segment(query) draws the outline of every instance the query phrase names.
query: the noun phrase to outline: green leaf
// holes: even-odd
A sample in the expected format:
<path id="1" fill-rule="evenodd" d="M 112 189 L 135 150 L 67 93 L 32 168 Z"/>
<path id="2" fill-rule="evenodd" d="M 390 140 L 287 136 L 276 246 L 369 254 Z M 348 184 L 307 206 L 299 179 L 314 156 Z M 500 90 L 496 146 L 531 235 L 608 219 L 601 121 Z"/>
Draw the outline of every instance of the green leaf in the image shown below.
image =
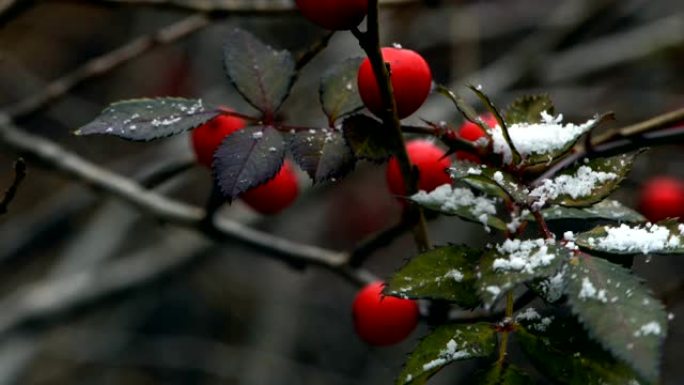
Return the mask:
<path id="1" fill-rule="evenodd" d="M 469 87 L 478 97 L 483 103 L 491 114 L 495 117 L 500 128 L 504 138 L 511 152 L 513 164 L 520 164 L 521 156 L 516 147 L 509 133 L 506 123 L 498 110 L 490 99 L 485 93 L 481 91 L 481 87 L 476 87 L 471 85 L 467 87 Z"/>
<path id="2" fill-rule="evenodd" d="M 548 277 L 556 274 L 570 256 L 570 251 L 552 241 L 543 239 L 523 240 L 516 239 L 514 240 L 506 240 L 503 244 L 497 245 L 483 256 L 479 270 L 481 277 L 478 283 L 478 291 L 486 307 L 491 307 L 501 295 L 511 289 L 516 285 L 524 283 L 540 277 Z"/>
<path id="3" fill-rule="evenodd" d="M 530 192 L 530 196 L 535 200 L 533 207 L 540 208 L 547 204 L 552 203 L 572 207 L 584 207 L 592 205 L 602 200 L 614 191 L 629 172 L 638 152 L 634 152 L 607 158 L 598 158 L 559 173 L 556 177 L 544 181 Z"/>
<path id="4" fill-rule="evenodd" d="M 606 199 L 596 203 L 592 206 L 581 208 L 554 206 L 545 209 L 541 212 L 543 216 L 547 221 L 558 220 L 567 220 L 571 219 L 580 220 L 608 220 L 621 222 L 638 223 L 642 223 L 648 221 L 641 214 L 634 210 L 623 205 L 618 201 Z M 525 219 L 530 220 L 534 220 L 534 216 L 530 215 Z"/>
<path id="5" fill-rule="evenodd" d="M 280 169 L 283 163 L 285 154 L 285 144 L 280 132 L 270 126 L 262 127 L 247 127 L 226 136 L 214 155 L 214 160 L 212 166 L 216 181 L 223 195 L 230 201 L 246 191 L 264 183 L 273 178 Z"/>
<path id="6" fill-rule="evenodd" d="M 434 299 L 451 301 L 464 308 L 473 308 L 479 305 L 480 301 L 475 288 L 475 269 L 478 263 L 481 251 L 462 246 L 449 246 L 436 248 L 412 258 L 407 264 L 394 274 L 385 290 L 386 294 L 400 297 L 418 299 Z"/>
<path id="7" fill-rule="evenodd" d="M 341 117 L 358 110 L 364 106 L 360 98 L 356 79 L 358 71 L 362 58 L 350 58 L 332 67 L 323 74 L 319 89 L 319 97 L 323 110 L 328 117 L 330 122 L 334 122 Z"/>
<path id="8" fill-rule="evenodd" d="M 636 373 L 627 366 L 616 359 L 599 345 L 587 337 L 586 333 L 574 318 L 558 312 L 550 315 L 540 315 L 533 310 L 521 312 L 517 319 L 523 327 L 517 329 L 514 335 L 523 351 L 538 370 L 555 383 L 571 385 L 614 385 L 643 384 Z"/>
<path id="9" fill-rule="evenodd" d="M 649 254 L 684 254 L 684 225 L 674 220 L 666 220 L 656 224 L 632 225 L 623 224 L 619 226 L 600 226 L 576 236 L 576 242 L 580 247 L 590 250 L 613 254 L 626 255 Z"/>
<path id="10" fill-rule="evenodd" d="M 602 259 L 586 255 L 573 261 L 569 266 L 568 276 L 565 292 L 572 310 L 589 332 L 591 337 L 649 381 L 655 382 L 659 374 L 659 363 L 662 345 L 667 332 L 667 316 L 661 303 L 651 295 L 650 291 L 642 285 L 640 279 L 632 275 L 629 270 Z"/>
<path id="11" fill-rule="evenodd" d="M 542 95 L 527 95 L 520 97 L 513 101 L 506 111 L 505 115 L 505 119 L 508 124 L 533 123 L 542 123 L 541 114 L 543 111 L 551 115 L 555 115 L 555 109 L 553 103 L 548 95 L 544 94 Z"/>
<path id="12" fill-rule="evenodd" d="M 484 224 L 485 229 L 493 228 L 504 231 L 506 230 L 506 223 L 496 216 L 497 212 L 497 200 L 485 197 L 475 196 L 471 190 L 467 188 L 453 187 L 447 184 L 445 184 L 428 193 L 424 191 L 422 191 L 410 197 L 410 200 L 428 209 L 439 212 L 446 215 L 455 215 L 467 221 Z"/>
<path id="13" fill-rule="evenodd" d="M 316 184 L 328 180 L 342 177 L 352 170 L 355 164 L 355 157 L 342 135 L 341 131 L 337 129 L 327 128 L 321 129 L 312 129 L 298 132 L 292 135 L 289 142 L 290 150 L 295 160 L 309 175 Z"/>
<path id="14" fill-rule="evenodd" d="M 157 98 L 155 99 L 138 99 L 122 101 L 112 104 L 102 111 L 98 117 L 94 120 L 76 131 L 75 135 L 87 135 L 100 134 L 111 135 L 134 141 L 146 141 L 171 136 L 195 128 L 219 115 L 220 111 L 212 108 L 208 109 L 204 106 L 201 100 L 177 98 Z"/>
<path id="15" fill-rule="evenodd" d="M 484 123 L 479 115 L 474 108 L 466 103 L 464 99 L 446 87 L 442 85 L 438 85 L 434 88 L 436 92 L 450 99 L 458 110 L 463 115 L 465 119 L 479 126 L 488 138 L 490 135 L 489 130 L 490 128 Z"/>
<path id="16" fill-rule="evenodd" d="M 536 383 L 531 378 L 518 367 L 511 365 L 507 365 L 503 367 L 495 365 L 488 371 L 480 376 L 474 383 L 478 385 L 528 385 Z"/>
<path id="17" fill-rule="evenodd" d="M 483 192 L 488 195 L 503 198 L 509 198 L 515 202 L 523 204 L 527 204 L 529 191 L 523 186 L 519 185 L 513 176 L 496 168 L 483 165 L 478 165 L 467 162 L 455 161 L 449 171 L 453 179 L 462 180 L 474 188 Z"/>
<path id="18" fill-rule="evenodd" d="M 343 123 L 343 131 L 345 139 L 357 158 L 363 159 L 379 163 L 387 160 L 393 155 L 393 149 L 390 140 L 392 134 L 383 123 L 368 116 L 367 115 L 353 115 L 345 119 Z"/>
<path id="19" fill-rule="evenodd" d="M 421 342 L 411 354 L 397 380 L 395 384 L 402 385 L 411 384 L 415 385 L 424 384 L 433 375 L 447 365 L 455 361 L 490 356 L 496 351 L 496 331 L 491 325 L 484 323 L 479 323 L 470 325 L 454 324 L 443 325 L 437 328 Z"/>
<path id="20" fill-rule="evenodd" d="M 278 51 L 260 41 L 250 33 L 236 28 L 228 36 L 227 42 L 224 46 L 224 64 L 226 72 L 230 80 L 240 94 L 253 106 L 266 115 L 273 116 L 288 95 L 296 77 L 295 62 L 291 54 L 286 50 Z"/>

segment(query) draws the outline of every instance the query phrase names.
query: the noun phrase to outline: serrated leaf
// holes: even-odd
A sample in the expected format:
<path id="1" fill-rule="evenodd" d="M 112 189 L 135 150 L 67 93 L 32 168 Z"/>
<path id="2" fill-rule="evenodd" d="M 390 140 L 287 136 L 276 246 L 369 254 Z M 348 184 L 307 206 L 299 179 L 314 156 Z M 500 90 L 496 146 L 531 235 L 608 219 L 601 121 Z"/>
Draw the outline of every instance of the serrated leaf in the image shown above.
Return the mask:
<path id="1" fill-rule="evenodd" d="M 554 206 L 545 209 L 540 212 L 547 221 L 575 219 L 584 220 L 607 220 L 620 222 L 639 223 L 646 222 L 646 218 L 636 211 L 623 205 L 619 202 L 614 200 L 605 199 L 589 207 L 581 208 Z M 531 215 L 525 219 L 531 220 L 535 220 Z"/>
<path id="2" fill-rule="evenodd" d="M 385 294 L 402 297 L 417 299 L 430 299 L 451 301 L 464 308 L 473 308 L 481 303 L 475 289 L 475 269 L 478 263 L 481 251 L 462 246 L 449 246 L 436 248 L 412 258 L 407 264 L 394 274 L 385 290 Z"/>
<path id="3" fill-rule="evenodd" d="M 581 248 L 607 253 L 623 255 L 652 254 L 684 254 L 684 225 L 674 220 L 666 220 L 656 224 L 632 225 L 623 224 L 619 226 L 600 226 L 576 236 L 576 242 Z"/>
<path id="4" fill-rule="evenodd" d="M 557 273 L 570 256 L 570 251 L 552 241 L 543 239 L 527 240 L 516 240 L 507 240 L 502 244 L 496 246 L 484 255 L 479 266 L 480 278 L 478 282 L 478 291 L 486 307 L 490 307 L 505 293 L 517 285 L 527 282 L 540 277 L 548 277 Z"/>
<path id="5" fill-rule="evenodd" d="M 501 114 L 490 99 L 485 93 L 481 91 L 481 87 L 476 87 L 471 85 L 467 87 L 469 87 L 483 103 L 486 107 L 489 112 L 496 118 L 498 125 L 509 148 L 512 156 L 513 164 L 517 164 L 521 161 L 521 156 L 514 144 L 508 130 L 507 125 Z"/>
<path id="6" fill-rule="evenodd" d="M 543 111 L 551 115 L 555 115 L 555 109 L 553 103 L 548 95 L 542 94 L 544 95 L 527 95 L 520 97 L 513 101 L 506 111 L 505 115 L 505 119 L 508 124 L 531 123 L 542 123 L 541 114 Z"/>
<path id="7" fill-rule="evenodd" d="M 592 205 L 602 200 L 614 191 L 628 174 L 638 153 L 634 152 L 607 158 L 598 158 L 559 173 L 556 177 L 544 181 L 530 192 L 530 196 L 536 201 L 533 206 L 541 207 L 546 204 L 553 203 L 570 207 L 584 207 Z"/>
<path id="8" fill-rule="evenodd" d="M 659 364 L 662 346 L 667 330 L 667 316 L 661 303 L 651 295 L 650 291 L 642 285 L 641 280 L 631 274 L 629 270 L 602 259 L 588 256 L 575 259 L 569 266 L 567 284 L 565 290 L 571 308 L 585 328 L 589 331 L 591 337 L 649 381 L 655 382 L 659 375 Z"/>
<path id="9" fill-rule="evenodd" d="M 472 187 L 483 192 L 488 195 L 503 198 L 509 198 L 515 202 L 523 204 L 527 204 L 529 191 L 523 186 L 517 183 L 516 179 L 511 175 L 496 168 L 459 161 L 455 161 L 449 171 L 450 174 L 454 180 L 462 180 Z"/>
<path id="10" fill-rule="evenodd" d="M 171 98 L 157 98 L 155 99 L 139 99 L 122 101 L 112 104 L 102 111 L 98 117 L 94 120 L 76 131 L 75 135 L 87 135 L 100 134 L 111 135 L 134 141 L 146 141 L 171 136 L 195 128 L 219 115 L 221 111 L 211 108 L 206 108 L 201 100 L 195 99 Z"/>
<path id="11" fill-rule="evenodd" d="M 285 145 L 282 135 L 274 128 L 270 126 L 252 126 L 235 132 L 225 138 L 215 153 L 212 167 L 216 181 L 224 196 L 230 201 L 249 189 L 262 184 L 273 178 L 280 169 L 283 163 L 285 154 Z"/>
<path id="12" fill-rule="evenodd" d="M 319 89 L 319 97 L 323 110 L 328 117 L 330 122 L 334 122 L 344 115 L 351 113 L 363 107 L 358 90 L 357 81 L 357 75 L 359 67 L 363 59 L 361 58 L 349 58 L 341 63 L 332 67 L 323 74 Z"/>
<path id="13" fill-rule="evenodd" d="M 488 124 L 487 126 L 473 107 L 466 103 L 464 99 L 443 85 L 436 85 L 435 91 L 451 100 L 454 105 L 464 117 L 464 118 L 480 127 L 487 137 L 490 136 Z"/>
<path id="14" fill-rule="evenodd" d="M 513 334 L 522 349 L 537 369 L 555 383 L 571 385 L 612 385 L 643 384 L 634 371 L 614 358 L 600 346 L 588 338 L 585 332 L 574 318 L 561 313 L 547 314 L 540 315 L 533 311 L 528 313 L 523 312 L 523 318 L 518 320 L 522 326 Z"/>
<path id="15" fill-rule="evenodd" d="M 422 191 L 410 197 L 411 201 L 425 208 L 447 215 L 455 215 L 467 221 L 483 224 L 487 230 L 489 227 L 504 231 L 506 230 L 506 223 L 497 217 L 497 200 L 482 196 L 475 196 L 471 190 L 467 188 L 453 187 L 447 184 L 445 184 L 428 193 L 429 192 Z"/>
<path id="16" fill-rule="evenodd" d="M 273 116 L 288 95 L 296 77 L 295 62 L 291 54 L 287 50 L 278 51 L 263 43 L 251 34 L 239 29 L 235 29 L 228 36 L 227 42 L 224 46 L 224 67 L 230 80 L 240 94 L 252 105 L 266 115 Z"/>
<path id="17" fill-rule="evenodd" d="M 530 385 L 535 383 L 530 376 L 525 373 L 518 367 L 510 365 L 503 367 L 496 365 L 488 371 L 480 376 L 474 383 L 478 385 Z"/>
<path id="18" fill-rule="evenodd" d="M 424 384 L 433 375 L 445 366 L 455 361 L 490 356 L 496 351 L 496 332 L 491 325 L 484 323 L 478 323 L 469 325 L 455 324 L 444 325 L 437 328 L 429 335 L 423 339 L 409 357 L 396 382 L 399 385 L 405 385 L 410 384 L 415 385 Z"/>
<path id="19" fill-rule="evenodd" d="M 345 139 L 357 158 L 363 159 L 375 162 L 383 162 L 389 159 L 393 154 L 393 149 L 390 139 L 393 135 L 382 122 L 365 115 L 354 115 L 345 119 L 343 123 L 343 131 Z"/>
<path id="20" fill-rule="evenodd" d="M 339 130 L 328 128 L 314 129 L 298 132 L 292 135 L 289 144 L 292 155 L 301 168 L 308 173 L 315 183 L 320 183 L 332 179 L 342 177 L 352 170 L 355 164 L 355 157 Z"/>

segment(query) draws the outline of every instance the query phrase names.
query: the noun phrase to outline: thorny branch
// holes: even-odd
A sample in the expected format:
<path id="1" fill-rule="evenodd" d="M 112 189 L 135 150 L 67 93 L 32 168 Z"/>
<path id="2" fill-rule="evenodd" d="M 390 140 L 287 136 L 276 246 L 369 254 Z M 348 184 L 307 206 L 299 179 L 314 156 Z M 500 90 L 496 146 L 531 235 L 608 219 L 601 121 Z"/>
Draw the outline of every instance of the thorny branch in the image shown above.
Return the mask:
<path id="1" fill-rule="evenodd" d="M 26 166 L 24 160 L 20 157 L 14 164 L 14 177 L 13 181 L 10 185 L 5 192 L 3 197 L 0 201 L 0 215 L 7 213 L 9 204 L 12 202 L 15 197 L 19 187 L 26 175 Z"/>

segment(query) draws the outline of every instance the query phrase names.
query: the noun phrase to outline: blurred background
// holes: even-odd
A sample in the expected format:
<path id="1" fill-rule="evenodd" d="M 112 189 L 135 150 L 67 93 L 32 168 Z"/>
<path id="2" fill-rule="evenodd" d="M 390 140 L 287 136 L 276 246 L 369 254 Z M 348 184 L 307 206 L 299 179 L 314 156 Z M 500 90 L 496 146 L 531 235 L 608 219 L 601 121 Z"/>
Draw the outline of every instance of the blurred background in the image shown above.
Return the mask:
<path id="1" fill-rule="evenodd" d="M 216 244 L 191 231 L 165 225 L 130 206 L 28 160 L 29 174 L 8 214 L 0 217 L 0 384 L 133 384 L 390 384 L 407 354 L 427 329 L 422 325 L 408 341 L 391 348 L 370 348 L 358 339 L 353 330 L 350 308 L 357 287 L 335 274 L 315 267 L 297 268 L 232 242 Z M 428 59 L 436 80 L 465 95 L 464 84 L 481 84 L 500 107 L 522 94 L 548 92 L 568 121 L 583 121 L 597 113 L 615 111 L 618 121 L 607 126 L 625 125 L 684 106 L 684 3 L 680 0 L 492 0 L 488 1 L 402 0 L 381 11 L 383 42 L 417 50 Z M 188 136 L 183 135 L 151 143 L 130 143 L 110 137 L 75 137 L 70 133 L 96 116 L 109 103 L 123 99 L 158 96 L 198 97 L 248 113 L 254 112 L 234 91 L 223 73 L 221 48 L 228 30 L 240 26 L 274 46 L 300 52 L 327 34 L 302 18 L 287 0 L 60 1 L 0 0 L 0 104 L 11 109 L 87 61 L 191 16 L 199 9 L 225 9 L 211 13 L 211 23 L 169 44 L 159 44 L 120 66 L 80 84 L 63 96 L 19 117 L 16 122 L 26 131 L 54 140 L 77 154 L 126 176 L 140 178 L 158 167 L 192 159 Z M 238 201 L 221 214 L 279 236 L 332 249 L 349 250 L 366 237 L 399 221 L 401 208 L 386 189 L 383 166 L 361 163 L 352 175 L 338 182 L 313 187 L 302 173 L 303 193 L 293 207 L 274 217 L 260 217 Z M 683 263 L 679 257 L 656 257 L 649 261 L 638 257 L 634 268 L 674 314 L 663 359 L 663 384 L 684 384 L 684 367 L 680 363 L 684 340 Z M 337 32 L 327 49 L 306 67 L 281 112 L 296 125 L 324 125 L 326 120 L 318 105 L 317 85 L 322 71 L 346 57 L 362 55 L 351 33 Z M 84 293 L 90 299 L 70 305 L 54 301 L 82 280 L 97 279 L 98 273 L 126 260 L 173 265 L 139 283 L 111 293 Z M 616 198 L 635 208 L 641 183 L 657 174 L 684 178 L 682 145 L 660 146 L 641 158 Z M 159 192 L 201 206 L 210 191 L 210 172 L 197 166 L 157 186 Z M 449 217 L 430 222 L 430 232 L 436 244 L 467 242 L 475 245 L 492 241 L 480 228 Z M 375 253 L 365 266 L 380 277 L 387 277 L 415 252 L 409 234 Z M 418 122 L 421 117 L 458 126 L 462 121 L 448 101 L 435 95 L 411 120 Z M 454 364 L 434 378 L 433 384 L 468 383 L 471 363 Z M 15 152 L 0 151 L 0 186 L 10 185 Z M 241 12 L 224 10 L 231 7 L 243 7 Z"/>

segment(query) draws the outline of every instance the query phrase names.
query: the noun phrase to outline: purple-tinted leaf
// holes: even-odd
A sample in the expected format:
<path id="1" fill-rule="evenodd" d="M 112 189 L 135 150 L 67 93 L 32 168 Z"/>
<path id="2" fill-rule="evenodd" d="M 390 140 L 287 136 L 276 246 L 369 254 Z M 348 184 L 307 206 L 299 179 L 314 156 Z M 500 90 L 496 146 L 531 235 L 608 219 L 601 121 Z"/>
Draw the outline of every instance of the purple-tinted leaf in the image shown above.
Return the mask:
<path id="1" fill-rule="evenodd" d="M 358 70 L 363 58 L 350 58 L 332 67 L 322 75 L 319 91 L 320 101 L 324 112 L 332 122 L 345 115 L 360 109 L 363 105 L 359 95 L 356 81 Z"/>
<path id="2" fill-rule="evenodd" d="M 112 135 L 135 141 L 146 141 L 171 136 L 194 128 L 212 119 L 221 113 L 216 109 L 205 107 L 201 100 L 177 98 L 158 98 L 154 99 L 137 99 L 117 102 L 104 109 L 96 119 L 77 130 L 75 135 L 88 135 L 99 134 Z"/>
<path id="3" fill-rule="evenodd" d="M 375 162 L 383 162 L 389 159 L 393 152 L 391 139 L 393 133 L 388 130 L 381 122 L 365 115 L 354 115 L 345 119 L 343 123 L 343 130 L 345 139 L 357 158 L 364 159 Z"/>
<path id="4" fill-rule="evenodd" d="M 227 42 L 224 47 L 224 63 L 227 75 L 238 91 L 248 102 L 266 115 L 273 115 L 287 97 L 296 77 L 295 62 L 291 54 L 286 50 L 278 51 L 260 41 L 251 34 L 236 28 L 229 34 Z"/>
<path id="5" fill-rule="evenodd" d="M 322 128 L 324 129 L 314 129 L 298 132 L 293 135 L 290 141 L 290 150 L 295 160 L 309 175 L 314 181 L 314 183 L 319 183 L 334 178 L 338 178 L 343 176 L 353 169 L 355 162 L 355 158 L 340 131 L 336 129 Z"/>
<path id="6" fill-rule="evenodd" d="M 285 145 L 282 135 L 275 128 L 268 126 L 258 126 L 245 128 L 227 136 L 223 141 L 214 155 L 213 170 L 218 185 L 226 198 L 231 201 L 242 193 L 267 181 L 274 177 L 281 167 L 285 156 Z"/>

